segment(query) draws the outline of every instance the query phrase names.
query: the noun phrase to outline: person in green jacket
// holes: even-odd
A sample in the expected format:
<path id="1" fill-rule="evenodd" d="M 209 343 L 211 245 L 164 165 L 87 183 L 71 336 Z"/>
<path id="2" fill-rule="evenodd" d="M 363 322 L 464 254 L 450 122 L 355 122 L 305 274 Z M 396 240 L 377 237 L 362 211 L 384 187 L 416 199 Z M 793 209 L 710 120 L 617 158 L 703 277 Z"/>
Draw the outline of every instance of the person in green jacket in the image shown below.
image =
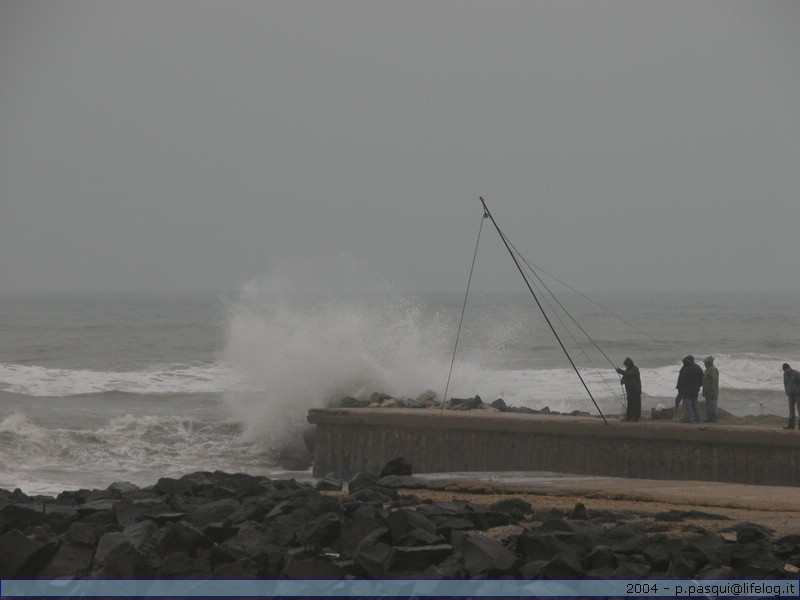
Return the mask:
<path id="1" fill-rule="evenodd" d="M 719 385 L 719 375 L 717 367 L 714 364 L 714 358 L 708 355 L 704 360 L 705 369 L 703 377 L 702 388 L 702 394 L 706 404 L 706 422 L 717 422 L 717 416 Z"/>

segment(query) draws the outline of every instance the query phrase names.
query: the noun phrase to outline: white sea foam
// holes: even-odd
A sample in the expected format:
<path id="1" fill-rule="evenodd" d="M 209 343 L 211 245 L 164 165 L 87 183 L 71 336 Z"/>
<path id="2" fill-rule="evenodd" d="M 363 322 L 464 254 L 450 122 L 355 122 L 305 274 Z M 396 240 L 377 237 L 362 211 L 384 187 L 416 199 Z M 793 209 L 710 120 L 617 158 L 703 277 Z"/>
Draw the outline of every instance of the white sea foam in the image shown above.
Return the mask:
<path id="1" fill-rule="evenodd" d="M 55 397 L 108 392 L 121 392 L 137 394 L 216 393 L 221 393 L 242 384 L 241 378 L 234 369 L 220 363 L 158 366 L 141 371 L 119 372 L 89 370 L 55 369 L 38 366 L 0 363 L 0 389 L 13 393 L 38 397 Z"/>
<path id="2" fill-rule="evenodd" d="M 124 415 L 113 419 L 97 430 L 50 428 L 38 425 L 23 414 L 15 413 L 0 421 L 0 487 L 21 487 L 27 491 L 55 491 L 80 487 L 106 487 L 115 475 L 139 485 L 153 483 L 161 476 L 177 476 L 192 470 L 247 470 L 256 472 L 272 462 L 268 448 L 256 443 L 241 443 L 239 435 L 242 426 L 234 423 L 201 421 L 179 416 L 140 416 Z"/>
<path id="3" fill-rule="evenodd" d="M 227 394 L 226 399 L 235 417 L 246 425 L 248 435 L 282 444 L 304 424 L 309 409 L 325 406 L 328 401 L 346 396 L 364 397 L 375 391 L 414 397 L 425 390 L 440 388 L 447 365 L 443 359 L 442 324 L 435 318 L 425 318 L 415 301 L 401 298 L 389 291 L 377 295 L 350 287 L 346 290 L 309 283 L 308 274 L 280 271 L 265 281 L 247 286 L 238 302 L 231 306 L 225 360 L 247 375 L 247 382 L 255 391 L 234 391 Z"/>

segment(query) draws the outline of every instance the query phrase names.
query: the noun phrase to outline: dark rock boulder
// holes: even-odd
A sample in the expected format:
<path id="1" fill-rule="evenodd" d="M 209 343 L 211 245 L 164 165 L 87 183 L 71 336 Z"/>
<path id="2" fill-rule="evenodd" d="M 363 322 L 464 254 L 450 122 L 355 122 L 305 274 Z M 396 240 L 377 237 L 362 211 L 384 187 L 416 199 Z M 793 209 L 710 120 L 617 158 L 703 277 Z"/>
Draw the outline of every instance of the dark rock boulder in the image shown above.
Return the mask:
<path id="1" fill-rule="evenodd" d="M 709 564 L 716 567 L 726 564 L 730 561 L 730 549 L 724 540 L 719 536 L 715 534 L 704 534 L 688 540 L 685 547 L 681 553 L 683 557 L 692 562 L 700 569 Z"/>
<path id="2" fill-rule="evenodd" d="M 132 550 L 141 551 L 142 557 L 149 557 L 152 551 L 155 555 L 154 544 L 158 534 L 158 527 L 153 521 L 143 521 L 127 527 L 121 532 L 112 532 L 104 534 L 99 540 L 94 557 L 94 566 L 104 566 L 106 560 L 117 546 L 128 545 Z M 132 560 L 137 559 L 134 552 L 126 551 L 117 558 L 117 562 L 112 570 L 123 568 L 120 562 L 122 556 L 126 556 Z M 111 576 L 107 578 L 137 578 L 135 577 L 122 577 Z M 144 569 L 145 562 L 149 564 L 147 560 L 143 560 L 141 565 Z"/>
<path id="3" fill-rule="evenodd" d="M 484 575 L 494 575 L 512 572 L 520 561 L 515 554 L 498 542 L 483 535 L 471 535 L 462 542 L 461 551 L 464 561 L 464 568 L 470 578 L 474 578 Z"/>
<path id="4" fill-rule="evenodd" d="M 435 544 L 437 545 L 406 547 L 407 546 L 396 546 L 392 547 L 386 560 L 386 568 L 389 573 L 413 573 L 425 570 L 430 565 L 434 565 L 448 558 L 453 552 L 453 547 L 449 544 Z"/>
<path id="5" fill-rule="evenodd" d="M 579 560 L 576 554 L 572 552 L 562 552 L 557 554 L 543 566 L 541 578 L 548 579 L 574 579 L 581 578 L 584 573 Z"/>
<path id="6" fill-rule="evenodd" d="M 505 402 L 501 397 L 490 404 L 491 407 L 501 412 L 503 412 L 507 411 L 509 407 L 508 407 Z"/>
<path id="7" fill-rule="evenodd" d="M 765 579 L 782 577 L 782 563 L 771 551 L 771 544 L 763 542 L 738 543 L 731 549 L 730 566 L 735 570 L 737 574 L 744 578 Z"/>
<path id="8" fill-rule="evenodd" d="M 395 457 L 386 463 L 379 473 L 378 479 L 389 476 L 412 476 L 412 464 L 403 457 Z"/>
<path id="9" fill-rule="evenodd" d="M 384 535 L 388 535 L 388 529 L 378 529 L 367 535 L 358 543 L 353 556 L 353 563 L 363 572 L 364 576 L 377 579 L 385 578 L 388 572 L 386 564 L 393 547 L 384 541 Z"/>
<path id="10" fill-rule="evenodd" d="M 344 578 L 345 573 L 344 569 L 340 566 L 331 562 L 315 559 L 294 560 L 286 566 L 281 574 L 281 578 L 302 580 L 317 579 L 334 580 Z"/>
<path id="11" fill-rule="evenodd" d="M 142 507 L 138 505 L 129 497 L 124 497 L 112 504 L 112 512 L 118 524 L 124 528 L 137 522 L 144 513 Z"/>
<path id="12" fill-rule="evenodd" d="M 375 474 L 361 471 L 358 471 L 348 482 L 348 493 L 352 494 L 363 488 L 371 488 L 378 485 L 378 479 Z"/>
<path id="13" fill-rule="evenodd" d="M 102 566 L 96 575 L 100 579 L 151 579 L 157 576 L 161 566 L 161 562 L 157 555 L 143 546 L 137 547 L 127 539 L 113 547 L 103 558 Z"/>
<path id="14" fill-rule="evenodd" d="M 416 511 L 406 509 L 402 509 L 393 512 L 388 515 L 385 520 L 386 524 L 390 531 L 392 540 L 396 542 L 402 538 L 410 531 L 414 529 L 420 529 L 435 535 L 437 532 L 437 525 L 424 516 Z"/>
<path id="15" fill-rule="evenodd" d="M 451 398 L 449 402 L 449 408 L 453 410 L 458 410 L 462 411 L 475 409 L 481 406 L 483 402 L 480 396 L 477 395 L 471 398 Z"/>
<path id="16" fill-rule="evenodd" d="M 212 523 L 221 522 L 241 509 L 241 505 L 236 499 L 220 499 L 203 504 L 192 510 L 190 514 L 180 513 L 185 516 L 174 520 L 182 520 L 183 517 L 196 527 L 202 527 Z"/>
<path id="17" fill-rule="evenodd" d="M 613 578 L 618 579 L 628 579 L 632 580 L 641 579 L 647 579 L 653 570 L 643 556 L 638 554 L 625 557 L 615 570 L 613 574 Z"/>
<path id="18" fill-rule="evenodd" d="M 194 558 L 199 549 L 209 548 L 214 545 L 214 541 L 196 528 L 186 521 L 180 521 L 176 523 L 168 525 L 163 529 L 156 545 L 156 549 L 161 556 L 165 556 L 176 553 L 186 553 L 190 558 Z"/>
<path id="19" fill-rule="evenodd" d="M 318 481 L 315 485 L 315 489 L 319 491 L 341 491 L 343 488 L 343 482 L 336 477 L 334 473 L 330 473 Z"/>
<path id="20" fill-rule="evenodd" d="M 91 570 L 92 560 L 99 540 L 106 531 L 99 526 L 81 521 L 77 521 L 71 524 L 68 530 L 61 535 L 57 551 L 53 557 L 48 563 L 36 576 L 42 579 L 79 578 L 87 577 Z"/>
<path id="21" fill-rule="evenodd" d="M 0 578 L 30 578 L 35 576 L 50 560 L 57 550 L 57 539 L 51 535 L 45 535 L 38 539 L 33 536 L 26 536 L 18 530 L 14 529 L 0 536 Z"/>
<path id="22" fill-rule="evenodd" d="M 47 524 L 54 533 L 59 534 L 67 530 L 70 524 L 80 517 L 77 511 L 73 506 L 58 504 L 51 502 L 10 503 L 0 509 L 0 532 L 6 532 L 12 529 L 24 531 L 28 528 L 43 524 Z"/>
<path id="23" fill-rule="evenodd" d="M 519 498 L 507 498 L 496 501 L 491 505 L 490 510 L 494 512 L 506 514 L 518 519 L 530 514 L 533 512 L 531 504 Z"/>
<path id="24" fill-rule="evenodd" d="M 316 517 L 306 521 L 306 524 L 302 527 L 299 538 L 301 543 L 319 550 L 335 545 L 341 535 L 342 527 L 342 523 L 341 516 L 335 512 L 327 512 Z"/>
<path id="25" fill-rule="evenodd" d="M 204 580 L 211 579 L 214 575 L 208 558 L 193 556 L 185 552 L 174 552 L 165 556 L 159 568 L 158 577 L 162 579 L 193 579 Z"/>

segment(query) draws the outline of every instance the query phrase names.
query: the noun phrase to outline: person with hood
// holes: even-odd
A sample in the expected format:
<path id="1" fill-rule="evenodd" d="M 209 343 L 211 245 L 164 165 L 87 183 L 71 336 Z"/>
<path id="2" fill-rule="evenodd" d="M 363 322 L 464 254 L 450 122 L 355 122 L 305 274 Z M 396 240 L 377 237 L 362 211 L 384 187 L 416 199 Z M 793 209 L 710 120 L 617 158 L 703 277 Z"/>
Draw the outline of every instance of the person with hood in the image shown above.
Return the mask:
<path id="1" fill-rule="evenodd" d="M 641 382 L 639 369 L 636 367 L 631 358 L 627 357 L 623 362 L 625 369 L 615 368 L 616 372 L 621 375 L 621 382 L 625 388 L 627 399 L 627 403 L 626 416 L 621 420 L 628 421 L 638 422 L 641 416 Z"/>
<path id="2" fill-rule="evenodd" d="M 683 401 L 684 407 L 684 417 L 681 422 L 687 423 L 693 421 L 701 423 L 698 398 L 699 392 L 703 382 L 703 371 L 701 367 L 695 363 L 693 355 L 688 355 L 682 359 L 683 365 L 680 370 L 676 388 L 680 397 Z"/>
<path id="3" fill-rule="evenodd" d="M 783 363 L 782 367 L 783 371 L 783 375 L 785 392 L 788 397 L 789 409 L 789 417 L 788 424 L 784 429 L 794 429 L 795 425 L 795 415 L 796 409 L 800 404 L 800 372 L 791 368 L 788 363 Z"/>
<path id="4" fill-rule="evenodd" d="M 714 364 L 714 358 L 708 355 L 704 360 L 705 370 L 702 382 L 702 396 L 704 397 L 706 405 L 706 422 L 717 422 L 717 416 L 719 385 L 719 373 L 717 368 Z"/>

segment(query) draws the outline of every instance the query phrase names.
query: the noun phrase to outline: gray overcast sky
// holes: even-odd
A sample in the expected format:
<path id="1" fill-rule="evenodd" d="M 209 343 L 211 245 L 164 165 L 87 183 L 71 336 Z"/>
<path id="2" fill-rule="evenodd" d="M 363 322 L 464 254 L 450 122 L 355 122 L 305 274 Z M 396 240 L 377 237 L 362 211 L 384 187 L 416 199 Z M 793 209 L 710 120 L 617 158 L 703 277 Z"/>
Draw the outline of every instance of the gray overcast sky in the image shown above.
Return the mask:
<path id="1" fill-rule="evenodd" d="M 800 1 L 411 1 L 1 0 L 0 5 L 0 291 L 59 290 L 237 290 L 245 281 L 262 276 L 276 258 L 303 263 L 346 254 L 407 291 L 464 290 L 481 216 L 481 194 L 504 231 L 525 257 L 581 290 L 800 290 Z M 476 286 L 522 289 L 497 233 L 484 227 L 475 278 Z"/>

